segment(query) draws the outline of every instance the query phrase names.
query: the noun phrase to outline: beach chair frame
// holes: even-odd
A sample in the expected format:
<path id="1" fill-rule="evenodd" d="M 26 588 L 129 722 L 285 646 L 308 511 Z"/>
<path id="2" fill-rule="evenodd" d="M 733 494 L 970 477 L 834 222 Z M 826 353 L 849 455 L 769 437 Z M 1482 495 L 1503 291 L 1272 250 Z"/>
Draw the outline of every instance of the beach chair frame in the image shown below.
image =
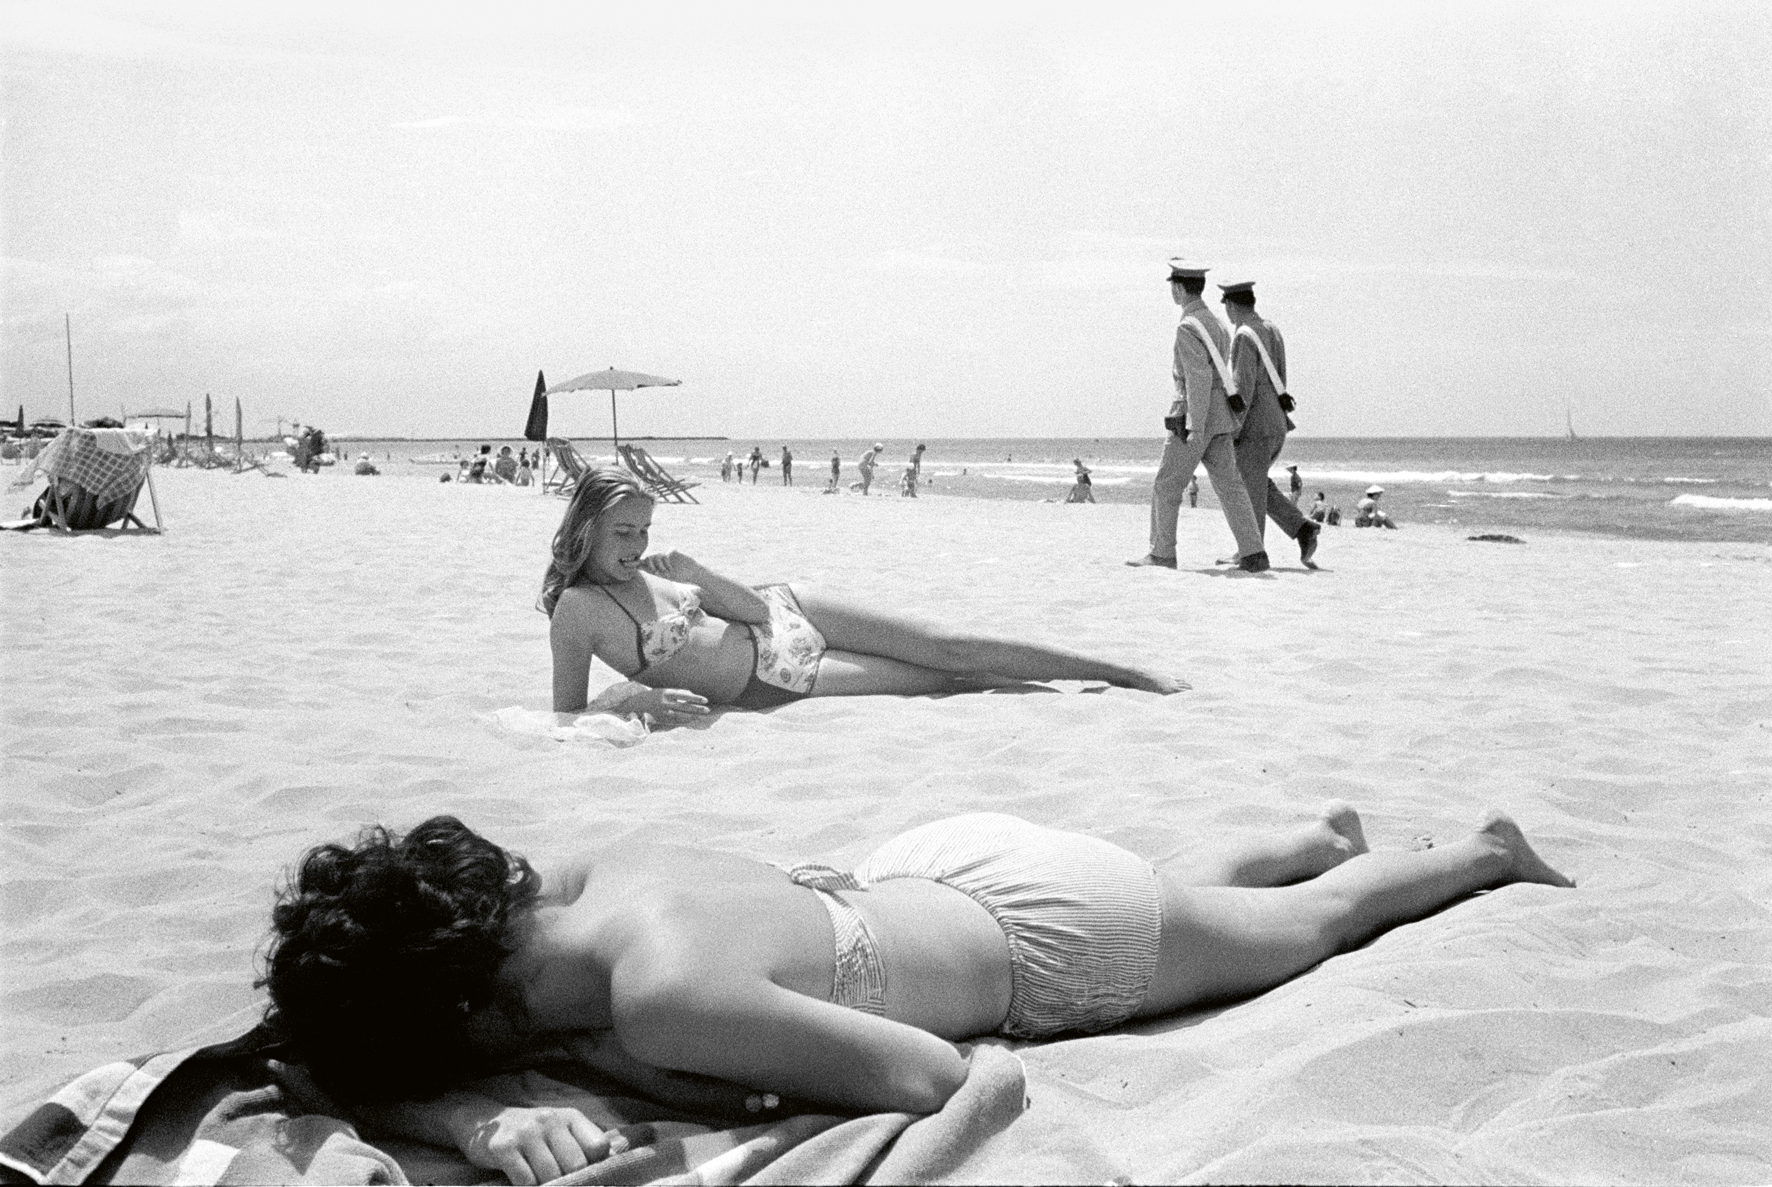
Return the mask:
<path id="1" fill-rule="evenodd" d="M 79 528 L 71 526 L 74 510 L 70 505 L 63 486 L 65 479 L 51 479 L 44 494 L 44 516 L 48 526 L 65 534 L 102 533 L 118 533 L 133 530 L 148 534 L 161 534 L 164 530 L 152 477 L 152 465 L 144 471 L 144 481 L 128 495 L 123 505 L 121 517 L 109 521 L 117 527 L 107 525 L 94 528 Z M 155 523 L 154 527 L 149 528 L 135 511 L 143 487 L 148 490 Z"/>
<path id="2" fill-rule="evenodd" d="M 543 492 L 553 490 L 564 496 L 570 496 L 582 476 L 591 468 L 570 440 L 562 438 L 547 438 L 544 443 L 544 462 L 541 484 Z M 552 474 L 549 466 L 545 464 L 548 459 L 552 459 Z"/>
<path id="3" fill-rule="evenodd" d="M 656 462 L 642 446 L 630 444 L 616 446 L 618 453 L 627 469 L 637 477 L 650 493 L 661 499 L 681 503 L 700 503 L 689 491 L 699 482 L 681 480 L 672 475 Z"/>

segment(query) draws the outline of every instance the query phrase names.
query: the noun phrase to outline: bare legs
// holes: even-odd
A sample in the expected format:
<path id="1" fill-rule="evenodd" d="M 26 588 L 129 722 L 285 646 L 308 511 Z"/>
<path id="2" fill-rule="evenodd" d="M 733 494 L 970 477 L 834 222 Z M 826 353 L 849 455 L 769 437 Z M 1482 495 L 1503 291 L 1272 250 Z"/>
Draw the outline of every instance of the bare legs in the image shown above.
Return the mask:
<path id="1" fill-rule="evenodd" d="M 1266 888 L 1285 886 L 1315 877 L 1368 850 L 1359 816 L 1351 804 L 1335 799 L 1322 805 L 1317 820 L 1278 837 L 1242 841 L 1230 849 L 1169 859 L 1162 872 L 1164 877 L 1188 886 Z"/>
<path id="2" fill-rule="evenodd" d="M 825 638 L 830 649 L 820 667 L 817 692 L 827 695 L 860 695 L 876 693 L 921 693 L 1026 681 L 1069 680 L 1102 680 L 1114 685 L 1167 694 L 1188 688 L 1183 681 L 1144 669 L 1110 662 L 1060 648 L 945 629 L 909 618 L 878 613 L 813 590 L 796 587 L 795 593 L 807 617 Z"/>
<path id="3" fill-rule="evenodd" d="M 1333 803 L 1317 823 L 1271 845 L 1253 847 L 1209 863 L 1201 876 L 1223 876 L 1232 880 L 1209 886 L 1176 870 L 1159 869 L 1163 921 L 1157 973 L 1140 1015 L 1149 1016 L 1212 1000 L 1237 997 L 1264 990 L 1387 929 L 1428 914 L 1474 891 L 1527 881 L 1566 888 L 1574 884 L 1539 858 L 1511 818 L 1490 810 L 1474 832 L 1456 843 L 1424 851 L 1376 854 L 1366 851 L 1357 816 L 1346 804 Z"/>

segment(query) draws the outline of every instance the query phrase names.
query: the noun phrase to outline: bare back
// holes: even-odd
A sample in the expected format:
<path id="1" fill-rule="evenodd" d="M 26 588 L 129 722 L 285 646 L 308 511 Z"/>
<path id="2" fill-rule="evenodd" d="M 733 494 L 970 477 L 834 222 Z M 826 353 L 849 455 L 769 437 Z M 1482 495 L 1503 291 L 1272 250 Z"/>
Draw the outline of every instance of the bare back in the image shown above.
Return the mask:
<path id="1" fill-rule="evenodd" d="M 784 871 L 760 861 L 717 852 L 672 846 L 626 845 L 597 853 L 550 880 L 539 913 L 544 935 L 525 992 L 535 1022 L 547 1029 L 609 1026 L 601 1011 L 588 1009 L 584 987 L 590 968 L 614 970 L 610 1011 L 620 1013 L 621 968 L 667 964 L 670 977 L 724 984 L 761 980 L 821 1002 L 830 1000 L 835 972 L 833 927 L 816 891 L 794 883 Z M 1010 984 L 1007 942 L 989 914 L 964 894 L 933 882 L 908 879 L 878 883 L 866 891 L 845 892 L 877 941 L 887 973 L 886 1017 L 953 1040 L 992 1032 L 1007 1012 Z"/>

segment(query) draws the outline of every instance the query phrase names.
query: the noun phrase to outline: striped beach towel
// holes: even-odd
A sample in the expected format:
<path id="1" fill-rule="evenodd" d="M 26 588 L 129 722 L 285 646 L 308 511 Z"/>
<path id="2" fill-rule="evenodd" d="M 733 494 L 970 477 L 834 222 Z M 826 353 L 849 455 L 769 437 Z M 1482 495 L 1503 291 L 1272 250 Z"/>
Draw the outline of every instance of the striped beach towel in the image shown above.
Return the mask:
<path id="1" fill-rule="evenodd" d="M 128 1183 L 154 1185 L 501 1183 L 503 1175 L 474 1167 L 453 1151 L 396 1140 L 365 1141 L 339 1106 L 317 1089 L 301 1067 L 277 1060 L 281 1048 L 261 1029 L 228 1043 L 156 1054 L 93 1069 L 58 1092 L 0 1140 L 0 1181 L 39 1184 Z M 941 1112 L 926 1117 L 897 1113 L 857 1117 L 805 1114 L 735 1128 L 687 1117 L 654 1103 L 622 1095 L 611 1083 L 581 1069 L 550 1068 L 488 1077 L 471 1086 L 509 1104 L 576 1106 L 611 1135 L 611 1157 L 555 1182 L 565 1184 L 676 1184 L 925 1182 L 949 1176 L 986 1140 L 1012 1123 L 1025 1107 L 1025 1078 L 1019 1059 L 1003 1047 L 987 1043 L 975 1049 L 968 1081 Z"/>

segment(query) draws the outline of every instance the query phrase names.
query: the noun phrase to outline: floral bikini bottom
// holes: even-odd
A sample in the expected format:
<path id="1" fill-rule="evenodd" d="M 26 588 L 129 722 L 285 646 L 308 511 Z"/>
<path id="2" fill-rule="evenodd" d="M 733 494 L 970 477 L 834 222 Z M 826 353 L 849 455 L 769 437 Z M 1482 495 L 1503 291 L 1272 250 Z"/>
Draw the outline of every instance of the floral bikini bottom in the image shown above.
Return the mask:
<path id="1" fill-rule="evenodd" d="M 805 616 L 790 586 L 784 582 L 755 587 L 769 607 L 769 620 L 765 623 L 748 625 L 755 651 L 754 670 L 743 691 L 732 703 L 737 707 L 751 709 L 771 708 L 813 695 L 820 659 L 827 649 L 824 637 Z"/>

